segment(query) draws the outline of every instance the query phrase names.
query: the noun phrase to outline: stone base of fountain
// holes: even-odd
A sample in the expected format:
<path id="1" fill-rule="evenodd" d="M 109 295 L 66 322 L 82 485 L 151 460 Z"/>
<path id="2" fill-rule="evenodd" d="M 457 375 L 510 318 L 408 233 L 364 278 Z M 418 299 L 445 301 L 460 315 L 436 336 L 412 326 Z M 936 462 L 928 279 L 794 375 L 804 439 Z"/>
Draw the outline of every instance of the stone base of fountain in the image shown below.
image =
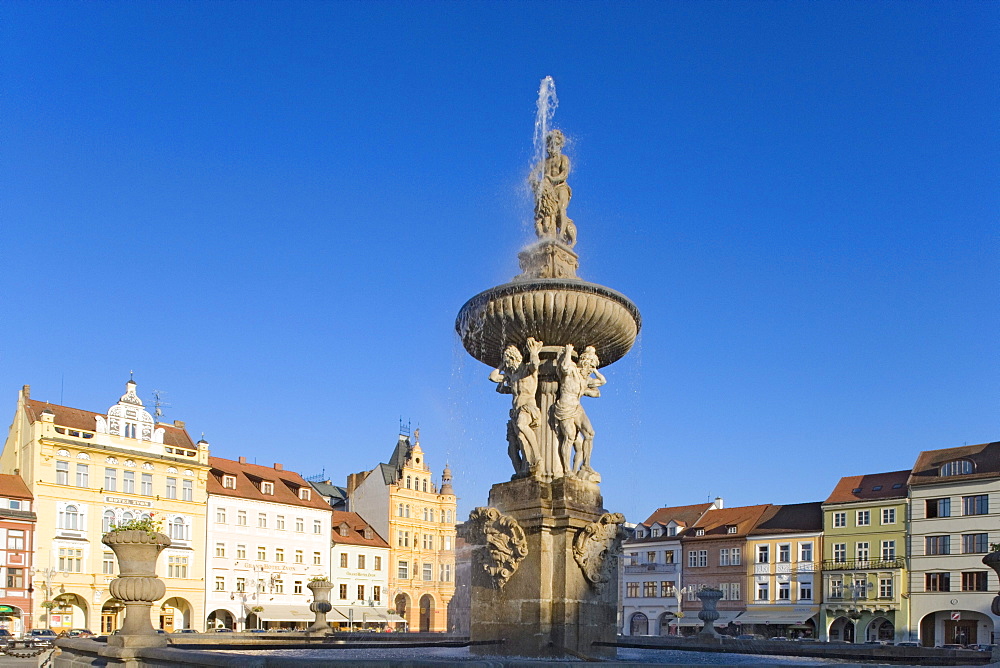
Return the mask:
<path id="1" fill-rule="evenodd" d="M 588 554 L 601 552 L 590 537 L 606 515 L 598 484 L 566 476 L 548 483 L 531 477 L 493 485 L 485 512 L 504 515 L 508 532 L 496 521 L 480 534 L 483 540 L 474 549 L 470 640 L 497 643 L 471 646 L 475 654 L 535 657 L 584 657 L 607 658 L 615 656 L 614 647 L 594 646 L 594 642 L 614 643 L 616 635 L 617 587 L 617 567 L 602 569 L 596 557 L 588 564 Z M 521 559 L 503 557 L 511 552 L 524 554 Z M 510 525 L 521 529 L 509 532 Z"/>

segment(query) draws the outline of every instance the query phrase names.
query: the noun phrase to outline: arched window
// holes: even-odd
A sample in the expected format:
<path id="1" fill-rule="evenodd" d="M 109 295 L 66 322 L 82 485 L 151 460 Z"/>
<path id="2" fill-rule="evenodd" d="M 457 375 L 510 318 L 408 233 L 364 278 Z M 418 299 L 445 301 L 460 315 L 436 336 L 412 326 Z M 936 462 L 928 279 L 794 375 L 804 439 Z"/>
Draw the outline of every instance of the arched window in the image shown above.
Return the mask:
<path id="1" fill-rule="evenodd" d="M 103 520 L 102 529 L 103 533 L 108 533 L 111 529 L 111 525 L 115 523 L 115 516 L 113 511 L 108 510 L 103 513 Z"/>
<path id="2" fill-rule="evenodd" d="M 399 517 L 403 517 L 403 505 L 404 504 L 400 503 L 397 506 L 397 516 Z"/>
<path id="3" fill-rule="evenodd" d="M 63 517 L 62 528 L 69 530 L 79 530 L 80 526 L 80 518 L 79 509 L 73 505 L 67 505 L 64 510 Z"/>
<path id="4" fill-rule="evenodd" d="M 408 503 L 404 508 L 404 517 L 409 518 L 410 516 L 410 507 Z"/>
<path id="5" fill-rule="evenodd" d="M 134 517 L 133 513 L 127 511 L 123 513 L 122 517 L 122 521 L 123 523 L 131 521 L 135 518 Z"/>
<path id="6" fill-rule="evenodd" d="M 422 489 L 423 493 L 428 491 L 427 481 L 426 477 L 422 482 Z"/>
<path id="7" fill-rule="evenodd" d="M 951 476 L 969 474 L 974 473 L 974 468 L 972 462 L 968 460 L 956 460 L 943 464 L 939 469 L 939 476 Z"/>
<path id="8" fill-rule="evenodd" d="M 411 476 L 407 476 L 406 479 L 406 486 L 407 490 L 412 488 L 411 481 L 412 483 Z"/>
<path id="9" fill-rule="evenodd" d="M 168 534 L 171 539 L 181 540 L 185 540 L 185 529 L 183 521 L 180 517 L 174 517 L 169 522 L 169 529 Z"/>

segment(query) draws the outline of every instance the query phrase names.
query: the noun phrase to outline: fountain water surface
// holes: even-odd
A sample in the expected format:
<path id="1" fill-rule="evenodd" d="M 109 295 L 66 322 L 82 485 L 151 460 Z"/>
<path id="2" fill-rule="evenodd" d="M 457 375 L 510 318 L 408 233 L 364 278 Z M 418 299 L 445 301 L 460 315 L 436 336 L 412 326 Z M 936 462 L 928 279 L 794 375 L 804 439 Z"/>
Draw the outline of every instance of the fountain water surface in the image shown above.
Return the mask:
<path id="1" fill-rule="evenodd" d="M 534 195 L 534 225 L 537 241 L 518 254 L 521 273 L 509 282 L 475 295 L 461 309 L 455 325 L 466 350 L 476 359 L 495 368 L 489 375 L 498 392 L 513 397 L 506 431 L 507 449 L 514 471 L 512 479 L 492 487 L 488 505 L 474 510 L 467 524 L 467 538 L 474 547 L 471 640 L 489 642 L 474 647 L 479 653 L 545 657 L 549 656 L 611 656 L 614 649 L 600 644 L 615 641 L 617 600 L 617 559 L 624 533 L 622 514 L 605 512 L 599 486 L 600 476 L 590 465 L 595 432 L 580 400 L 599 396 L 606 379 L 598 369 L 621 359 L 633 345 L 642 323 L 637 308 L 627 297 L 611 289 L 578 279 L 577 228 L 566 212 L 573 193 L 567 183 L 571 160 L 561 152 L 566 141 L 561 131 L 548 128 L 556 103 L 554 82 L 547 76 L 540 85 L 535 133 L 537 156 L 529 181 Z"/>

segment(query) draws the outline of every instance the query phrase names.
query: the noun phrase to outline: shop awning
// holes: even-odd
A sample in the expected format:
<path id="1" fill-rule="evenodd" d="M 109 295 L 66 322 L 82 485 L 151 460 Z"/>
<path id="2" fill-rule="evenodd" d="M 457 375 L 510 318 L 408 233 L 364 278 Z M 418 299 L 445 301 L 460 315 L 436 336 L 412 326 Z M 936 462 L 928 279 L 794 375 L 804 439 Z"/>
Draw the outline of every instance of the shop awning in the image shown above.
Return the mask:
<path id="1" fill-rule="evenodd" d="M 801 624 L 818 614 L 818 607 L 810 606 L 801 606 L 793 608 L 787 607 L 746 611 L 735 620 L 737 624 L 790 624 L 794 625 Z"/>
<path id="2" fill-rule="evenodd" d="M 685 617 L 678 619 L 670 619 L 670 625 L 676 624 L 683 627 L 704 627 L 704 622 L 697 617 L 697 612 L 685 612 Z M 735 620 L 741 611 L 719 611 L 720 618 L 715 620 L 714 625 L 718 627 L 724 627 Z"/>
<path id="3" fill-rule="evenodd" d="M 312 622 L 316 616 L 304 605 L 265 605 L 263 612 L 255 613 L 262 621 L 289 622 Z"/>

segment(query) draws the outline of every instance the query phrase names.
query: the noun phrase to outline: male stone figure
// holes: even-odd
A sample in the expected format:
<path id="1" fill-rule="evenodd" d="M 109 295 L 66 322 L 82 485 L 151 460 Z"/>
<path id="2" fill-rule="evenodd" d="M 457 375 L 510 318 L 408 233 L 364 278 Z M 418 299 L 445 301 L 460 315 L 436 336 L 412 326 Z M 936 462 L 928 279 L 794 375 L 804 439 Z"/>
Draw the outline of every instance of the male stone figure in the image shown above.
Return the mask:
<path id="1" fill-rule="evenodd" d="M 573 473 L 578 474 L 582 471 L 589 476 L 593 474 L 590 463 L 594 431 L 580 401 L 583 396 L 600 397 L 599 388 L 606 383 L 605 377 L 596 370 L 599 362 L 594 346 L 588 346 L 579 357 L 579 365 L 572 360 L 574 349 L 573 344 L 566 344 L 557 362 L 557 372 L 560 380 L 558 397 L 552 409 L 553 416 L 558 428 L 560 443 L 560 458 L 566 475 Z M 574 462 L 573 447 L 578 448 Z M 582 438 L 582 444 L 578 445 L 577 441 Z"/>
<path id="2" fill-rule="evenodd" d="M 528 475 L 537 467 L 539 460 L 537 440 L 535 429 L 540 424 L 541 414 L 535 398 L 538 384 L 539 353 L 544 345 L 530 336 L 527 340 L 528 360 L 525 362 L 519 349 L 513 345 L 508 345 L 502 353 L 503 363 L 500 369 L 493 370 L 488 378 L 497 384 L 497 392 L 513 394 L 513 398 L 508 425 L 508 453 L 515 470 L 515 476 Z"/>
<path id="3" fill-rule="evenodd" d="M 568 218 L 567 209 L 573 192 L 567 182 L 570 169 L 570 160 L 561 151 L 565 143 L 565 137 L 561 131 L 553 130 L 546 136 L 546 159 L 536 169 L 541 170 L 540 179 L 531 181 L 535 194 L 535 223 L 536 235 L 540 238 L 549 238 L 560 237 L 562 241 L 571 247 L 576 244 L 576 229 L 572 220 Z"/>

